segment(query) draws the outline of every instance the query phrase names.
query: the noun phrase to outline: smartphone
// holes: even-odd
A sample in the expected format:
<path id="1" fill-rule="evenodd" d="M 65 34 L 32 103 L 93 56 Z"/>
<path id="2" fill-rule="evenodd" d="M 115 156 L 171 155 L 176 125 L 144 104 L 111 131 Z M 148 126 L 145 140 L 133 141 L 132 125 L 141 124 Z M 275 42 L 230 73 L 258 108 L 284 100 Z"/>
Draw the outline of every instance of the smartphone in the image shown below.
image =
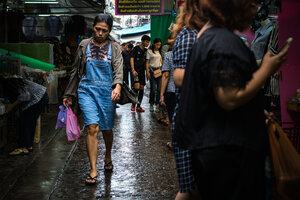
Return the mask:
<path id="1" fill-rule="evenodd" d="M 293 38 L 291 37 L 287 39 L 287 40 L 279 50 L 278 53 L 279 53 L 289 44 L 293 41 Z"/>

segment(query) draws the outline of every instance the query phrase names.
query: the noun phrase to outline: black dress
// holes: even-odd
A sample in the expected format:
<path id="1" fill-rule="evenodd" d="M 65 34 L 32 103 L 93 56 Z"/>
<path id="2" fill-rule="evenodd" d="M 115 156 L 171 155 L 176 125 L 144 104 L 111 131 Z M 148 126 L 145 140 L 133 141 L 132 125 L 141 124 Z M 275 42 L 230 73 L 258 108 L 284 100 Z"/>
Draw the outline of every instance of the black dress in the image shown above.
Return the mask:
<path id="1" fill-rule="evenodd" d="M 253 74 L 258 68 L 253 54 L 250 50 L 238 36 L 224 28 L 214 27 L 206 30 L 196 42 L 193 48 L 191 56 L 186 69 L 182 89 L 180 102 L 175 124 L 175 137 L 181 147 L 192 150 L 193 158 L 193 166 L 200 192 L 202 195 L 203 199 L 258 199 L 262 198 L 264 191 L 264 165 L 267 134 L 265 128 L 265 119 L 263 111 L 263 96 L 261 91 L 250 101 L 244 105 L 231 111 L 227 111 L 221 108 L 216 101 L 213 90 L 216 87 L 220 86 L 224 87 L 228 86 L 236 88 L 244 88 L 251 79 Z M 254 188 L 252 184 L 256 184 Z"/>

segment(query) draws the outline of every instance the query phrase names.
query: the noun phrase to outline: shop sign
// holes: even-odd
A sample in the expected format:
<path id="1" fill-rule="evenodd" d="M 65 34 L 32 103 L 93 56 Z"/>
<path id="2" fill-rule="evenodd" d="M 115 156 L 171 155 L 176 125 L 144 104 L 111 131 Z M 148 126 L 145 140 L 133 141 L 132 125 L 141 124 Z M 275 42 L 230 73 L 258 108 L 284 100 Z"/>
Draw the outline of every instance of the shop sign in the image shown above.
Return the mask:
<path id="1" fill-rule="evenodd" d="M 163 14 L 163 0 L 116 0 L 116 11 L 115 9 L 116 15 L 158 15 Z"/>

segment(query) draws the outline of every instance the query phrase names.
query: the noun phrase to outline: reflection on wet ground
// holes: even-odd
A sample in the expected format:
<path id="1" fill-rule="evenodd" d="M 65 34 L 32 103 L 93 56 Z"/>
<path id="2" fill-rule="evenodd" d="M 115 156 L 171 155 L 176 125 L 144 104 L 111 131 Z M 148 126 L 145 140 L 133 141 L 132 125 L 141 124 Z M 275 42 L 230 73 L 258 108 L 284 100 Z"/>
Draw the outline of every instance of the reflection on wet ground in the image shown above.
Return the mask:
<path id="1" fill-rule="evenodd" d="M 149 108 L 145 107 L 146 113 L 130 112 L 130 105 L 124 105 L 117 109 L 114 132 L 114 141 L 112 153 L 112 158 L 115 170 L 111 173 L 104 172 L 103 166 L 104 164 L 104 143 L 102 138 L 102 134 L 99 134 L 99 154 L 97 167 L 98 169 L 98 185 L 86 187 L 84 181 L 89 171 L 89 164 L 87 156 L 84 136 L 79 140 L 76 150 L 61 179 L 51 197 L 51 199 L 74 199 L 78 198 L 83 199 L 174 199 L 177 189 L 177 179 L 174 161 L 172 152 L 165 146 L 170 137 L 167 127 L 158 123 L 155 119 L 155 114 L 149 112 Z"/>
<path id="2" fill-rule="evenodd" d="M 114 142 L 112 152 L 112 157 L 114 168 L 112 173 L 104 172 L 104 144 L 101 133 L 99 133 L 99 153 L 97 166 L 98 170 L 97 186 L 86 186 L 84 181 L 88 174 L 90 168 L 86 150 L 85 133 L 80 138 L 77 142 L 67 142 L 64 131 L 57 132 L 48 145 L 32 155 L 32 160 L 27 162 L 20 176 L 13 180 L 10 185 L 5 186 L 10 189 L 3 198 L 0 195 L 0 199 L 50 199 L 56 200 L 61 199 L 65 200 L 76 199 L 120 199 L 157 200 L 174 199 L 178 189 L 177 178 L 173 154 L 165 145 L 170 139 L 170 134 L 167 127 L 157 122 L 155 118 L 155 113 L 149 112 L 149 103 L 144 103 L 145 113 L 131 112 L 129 104 L 121 106 L 117 109 L 114 130 Z M 148 102 L 147 96 L 143 102 Z M 54 127 L 52 122 L 48 125 Z"/>

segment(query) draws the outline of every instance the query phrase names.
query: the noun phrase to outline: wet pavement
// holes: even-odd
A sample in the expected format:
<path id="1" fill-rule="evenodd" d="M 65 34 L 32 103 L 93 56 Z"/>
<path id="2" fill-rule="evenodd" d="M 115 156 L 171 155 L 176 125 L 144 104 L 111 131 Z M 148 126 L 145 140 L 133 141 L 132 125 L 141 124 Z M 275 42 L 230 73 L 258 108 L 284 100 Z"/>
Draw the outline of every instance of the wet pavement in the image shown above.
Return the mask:
<path id="1" fill-rule="evenodd" d="M 90 168 L 86 150 L 85 133 L 75 142 L 68 142 L 63 131 L 48 130 L 53 134 L 47 145 L 38 151 L 35 156 L 31 155 L 33 160 L 31 162 L 27 161 L 26 166 L 17 178 L 6 186 L 6 193 L 1 193 L 0 199 L 73 199 L 126 199 L 157 200 L 174 199 L 178 189 L 177 178 L 173 154 L 165 145 L 170 139 L 170 135 L 168 127 L 158 122 L 155 117 L 156 113 L 149 111 L 148 97 L 145 97 L 142 106 L 146 111 L 143 113 L 134 112 L 130 111 L 130 104 L 124 105 L 117 108 L 114 131 L 114 141 L 112 151 L 112 159 L 114 166 L 113 172 L 104 172 L 104 143 L 101 132 L 99 135 L 99 144 L 97 168 L 98 168 L 98 174 L 97 185 L 93 186 L 86 186 L 84 181 L 88 174 Z M 5 188 L 1 183 L 0 190 Z M 6 167 L 2 165 L 0 170 Z M 49 126 L 52 126 L 49 120 Z"/>

